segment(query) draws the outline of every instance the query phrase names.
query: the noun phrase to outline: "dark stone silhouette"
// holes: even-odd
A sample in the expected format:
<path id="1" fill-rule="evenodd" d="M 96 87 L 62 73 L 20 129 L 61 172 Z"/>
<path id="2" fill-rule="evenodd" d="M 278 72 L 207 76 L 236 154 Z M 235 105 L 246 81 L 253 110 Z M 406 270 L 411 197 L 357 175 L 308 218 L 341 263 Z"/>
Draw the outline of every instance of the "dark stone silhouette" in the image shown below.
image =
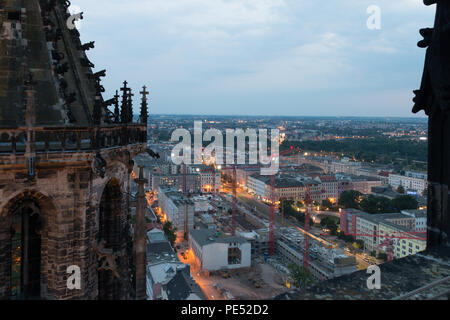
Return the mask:
<path id="1" fill-rule="evenodd" d="M 449 120 L 450 104 L 450 1 L 444 0 L 424 0 L 425 5 L 437 4 L 434 28 L 421 29 L 420 33 L 425 38 L 417 44 L 422 48 L 427 48 L 424 71 L 420 90 L 413 91 L 415 94 L 413 112 L 416 113 L 423 110 L 429 117 L 428 179 L 429 183 L 428 194 L 428 232 L 427 239 L 429 247 L 448 243 L 448 237 L 450 230 L 449 219 L 450 215 L 449 208 L 449 191 L 450 177 L 449 173 L 450 165 L 450 124 Z"/>

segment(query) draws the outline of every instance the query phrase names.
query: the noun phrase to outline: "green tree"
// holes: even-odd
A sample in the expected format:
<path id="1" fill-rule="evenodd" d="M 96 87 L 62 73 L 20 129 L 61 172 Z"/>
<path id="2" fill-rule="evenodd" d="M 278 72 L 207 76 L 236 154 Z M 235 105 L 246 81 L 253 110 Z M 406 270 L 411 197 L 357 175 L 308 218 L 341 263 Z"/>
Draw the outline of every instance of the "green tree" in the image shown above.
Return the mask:
<path id="1" fill-rule="evenodd" d="M 177 236 L 176 234 L 177 228 L 174 228 L 172 222 L 168 221 L 163 225 L 163 230 L 167 238 L 171 244 L 173 246 L 174 246 Z"/>
<path id="2" fill-rule="evenodd" d="M 380 196 L 369 195 L 362 200 L 360 204 L 360 209 L 363 211 L 370 213 L 388 213 L 393 211 L 392 203 L 391 202 L 388 198 Z"/>
<path id="3" fill-rule="evenodd" d="M 305 141 L 299 142 L 285 141 L 281 146 L 280 150 L 287 150 L 292 145 L 301 149 L 314 152 L 332 152 L 347 156 L 351 158 L 355 157 L 359 161 L 364 161 L 369 162 L 374 161 L 386 163 L 390 163 L 399 158 L 407 159 L 405 162 L 406 166 L 413 161 L 427 162 L 428 145 L 427 142 L 412 141 L 403 139 L 397 139 L 383 136 L 375 130 L 367 130 L 364 133 L 360 131 L 356 132 L 350 129 L 343 128 L 334 133 L 345 135 L 366 135 L 368 139 L 354 139 L 350 138 L 339 140 L 315 141 Z"/>
<path id="4" fill-rule="evenodd" d="M 322 207 L 326 209 L 330 209 L 334 206 L 333 205 L 329 199 L 326 199 L 322 201 Z"/>
<path id="5" fill-rule="evenodd" d="M 321 219 L 320 225 L 329 229 L 332 235 L 337 235 L 337 231 L 338 227 L 337 222 L 338 218 L 326 216 L 322 218 Z"/>
<path id="6" fill-rule="evenodd" d="M 287 199 L 280 199 L 281 205 L 280 210 L 284 210 L 285 217 L 286 215 L 291 216 L 295 215 L 296 210 L 293 208 L 294 202 L 293 200 Z"/>
<path id="7" fill-rule="evenodd" d="M 388 257 L 386 253 L 379 253 L 377 257 L 377 259 L 385 261 L 389 260 L 388 259 Z"/>
<path id="8" fill-rule="evenodd" d="M 417 209 L 419 205 L 418 202 L 414 196 L 409 195 L 405 195 L 396 198 L 391 201 L 392 207 L 393 207 L 395 211 L 399 212 L 403 210 L 406 210 Z"/>
<path id="9" fill-rule="evenodd" d="M 361 196 L 362 198 L 362 193 L 359 192 L 354 190 L 348 190 L 350 191 L 345 191 L 340 195 L 339 204 L 341 206 L 345 208 L 350 208 L 359 209 L 359 200 Z"/>
<path id="10" fill-rule="evenodd" d="M 396 192 L 397 192 L 401 194 L 405 194 L 406 192 L 405 188 L 401 185 L 400 184 L 396 190 Z"/>
<path id="11" fill-rule="evenodd" d="M 346 235 L 344 232 L 340 232 L 338 235 L 338 238 L 345 241 L 345 242 L 352 243 L 356 240 L 355 239 L 354 237 L 350 235 Z"/>
<path id="12" fill-rule="evenodd" d="M 288 268 L 292 277 L 294 286 L 298 288 L 304 288 L 310 284 L 314 283 L 314 278 L 309 270 L 309 269 L 302 267 L 304 266 L 299 266 L 295 264 L 290 264 Z"/>
<path id="13" fill-rule="evenodd" d="M 356 240 L 354 243 L 358 249 L 363 249 L 364 247 L 364 241 L 362 240 Z"/>

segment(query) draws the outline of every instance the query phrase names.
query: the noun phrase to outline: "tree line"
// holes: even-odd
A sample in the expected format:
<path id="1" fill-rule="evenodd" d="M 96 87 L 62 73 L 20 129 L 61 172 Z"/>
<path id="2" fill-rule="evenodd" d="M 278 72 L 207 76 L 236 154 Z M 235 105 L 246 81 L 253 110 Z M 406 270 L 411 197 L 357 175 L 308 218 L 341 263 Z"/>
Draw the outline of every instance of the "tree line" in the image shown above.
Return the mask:
<path id="1" fill-rule="evenodd" d="M 403 158 L 412 161 L 427 161 L 428 147 L 427 142 L 407 140 L 403 140 L 385 137 L 373 137 L 365 139 L 354 139 L 350 138 L 339 140 L 313 141 L 284 141 L 281 149 L 286 150 L 293 146 L 309 151 L 318 152 L 338 153 L 360 161 L 371 162 L 390 163 L 394 162 L 397 158 Z"/>

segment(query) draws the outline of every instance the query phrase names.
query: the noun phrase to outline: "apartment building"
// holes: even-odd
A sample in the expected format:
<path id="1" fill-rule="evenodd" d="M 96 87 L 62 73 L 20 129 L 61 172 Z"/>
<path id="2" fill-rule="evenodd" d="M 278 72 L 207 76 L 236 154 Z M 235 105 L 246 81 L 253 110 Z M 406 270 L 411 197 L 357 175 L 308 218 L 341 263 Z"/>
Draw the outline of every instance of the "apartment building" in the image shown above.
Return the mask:
<path id="1" fill-rule="evenodd" d="M 316 180 L 320 183 L 322 188 L 325 192 L 324 191 L 323 197 L 332 201 L 337 201 L 339 198 L 339 183 L 334 175 L 328 175 L 326 176 L 319 176 L 314 180 Z"/>
<path id="2" fill-rule="evenodd" d="M 363 194 L 371 194 L 372 192 L 372 188 L 374 187 L 378 187 L 382 185 L 382 183 L 381 179 L 365 176 L 351 176 L 352 185 L 354 190 L 361 192 Z"/>
<path id="3" fill-rule="evenodd" d="M 152 173 L 150 176 L 150 187 L 152 191 L 157 191 L 159 186 L 166 187 L 172 187 L 176 188 L 181 191 L 183 184 L 183 174 L 162 174 Z M 198 193 L 202 192 L 201 176 L 198 174 L 186 174 L 185 178 L 186 184 L 186 191 L 189 193 Z"/>
<path id="4" fill-rule="evenodd" d="M 382 221 L 384 222 L 380 222 L 379 227 L 380 231 L 379 244 L 380 246 L 385 240 L 392 239 L 393 241 L 393 250 L 394 258 L 402 258 L 409 255 L 412 255 L 425 250 L 426 248 L 426 233 L 415 233 L 411 232 L 406 228 L 387 221 Z M 387 247 L 384 247 L 382 251 L 387 252 Z"/>
<path id="5" fill-rule="evenodd" d="M 333 161 L 329 163 L 328 162 L 327 168 L 329 173 L 340 173 L 351 174 L 356 175 L 361 168 L 362 164 L 359 162 L 350 161 L 348 158 L 344 158 L 340 161 Z"/>
<path id="6" fill-rule="evenodd" d="M 415 190 L 418 194 L 422 195 L 424 191 L 427 187 L 428 183 L 427 179 L 401 175 L 395 174 L 390 174 L 389 177 L 389 184 L 395 189 L 401 186 L 406 189 Z"/>
<path id="7" fill-rule="evenodd" d="M 392 242 L 392 247 L 395 258 L 399 258 L 422 251 L 426 248 L 426 235 L 422 230 L 424 229 L 417 230 L 416 224 L 421 223 L 423 218 L 421 213 L 414 214 L 414 213 L 407 214 L 401 213 L 375 214 L 370 214 L 360 211 L 346 209 L 341 216 L 341 221 L 346 220 L 346 224 L 341 222 L 341 230 L 355 237 L 355 239 L 364 241 L 365 250 L 372 252 L 388 252 L 389 241 Z"/>
<path id="8" fill-rule="evenodd" d="M 193 165 L 188 167 L 188 173 L 193 174 L 200 174 L 201 187 L 203 192 L 218 192 L 221 187 L 221 172 L 214 169 L 205 165 Z"/>
<path id="9" fill-rule="evenodd" d="M 195 203 L 188 197 L 182 194 L 178 189 L 169 187 L 160 187 L 158 189 L 158 200 L 162 213 L 164 214 L 168 221 L 171 221 L 174 227 L 177 228 L 177 238 L 183 238 L 186 232 L 193 230 L 194 226 Z"/>
<path id="10" fill-rule="evenodd" d="M 403 209 L 402 214 L 409 216 L 411 216 L 415 218 L 415 226 L 414 228 L 416 232 L 426 232 L 427 228 L 427 214 L 426 210 L 404 210 Z"/>
<path id="11" fill-rule="evenodd" d="M 299 181 L 291 178 L 285 178 L 275 177 L 274 196 L 277 202 L 281 199 L 291 199 L 295 201 L 299 201 L 304 199 L 305 191 L 306 190 L 305 183 Z M 247 188 L 248 192 L 256 195 L 265 201 L 271 200 L 271 178 L 267 176 L 259 176 L 249 176 L 247 182 Z M 315 186 L 319 183 L 316 182 L 310 182 Z"/>

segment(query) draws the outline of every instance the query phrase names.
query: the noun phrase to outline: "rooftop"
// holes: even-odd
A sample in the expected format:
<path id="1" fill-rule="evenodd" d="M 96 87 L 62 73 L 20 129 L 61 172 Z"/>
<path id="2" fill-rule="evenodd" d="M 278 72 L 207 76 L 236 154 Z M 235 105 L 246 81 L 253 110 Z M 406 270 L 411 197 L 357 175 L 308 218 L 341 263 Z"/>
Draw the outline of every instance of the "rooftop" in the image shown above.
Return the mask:
<path id="1" fill-rule="evenodd" d="M 188 204 L 193 204 L 195 203 L 176 188 L 172 187 L 164 187 L 160 186 L 159 188 L 158 186 L 159 192 L 160 193 L 162 193 L 172 200 L 175 204 L 184 204 L 188 201 Z"/>
<path id="2" fill-rule="evenodd" d="M 148 232 L 147 231 L 147 236 L 149 240 L 150 243 L 163 242 L 167 242 L 167 240 L 165 236 L 163 231 L 155 228 Z"/>
<path id="3" fill-rule="evenodd" d="M 190 276 L 190 275 L 185 272 L 181 271 L 177 271 L 177 274 L 167 283 L 166 288 L 169 301 L 170 300 L 176 300 L 199 299 L 203 300 L 206 299 L 200 288 Z"/>
<path id="4" fill-rule="evenodd" d="M 154 264 L 166 262 L 180 262 L 169 242 L 157 242 L 155 243 L 147 243 L 147 260 L 148 264 Z"/>
<path id="5" fill-rule="evenodd" d="M 247 243 L 247 240 L 246 240 L 242 237 L 231 236 L 227 237 L 228 236 L 223 236 L 219 237 L 217 233 L 217 232 L 211 230 L 205 229 L 202 229 L 198 230 L 191 230 L 190 235 L 199 245 L 203 246 L 215 243 L 231 243 L 235 242 L 240 243 Z"/>

